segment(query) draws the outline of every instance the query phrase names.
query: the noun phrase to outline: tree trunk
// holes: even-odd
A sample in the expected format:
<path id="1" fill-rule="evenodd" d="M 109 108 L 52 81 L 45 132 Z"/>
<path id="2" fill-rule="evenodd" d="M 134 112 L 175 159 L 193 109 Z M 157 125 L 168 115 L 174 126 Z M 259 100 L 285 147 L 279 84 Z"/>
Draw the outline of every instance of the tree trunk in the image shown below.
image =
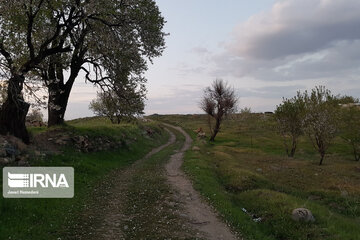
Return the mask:
<path id="1" fill-rule="evenodd" d="M 60 84 L 56 86 L 52 85 L 48 86 L 49 95 L 48 104 L 48 127 L 54 126 L 56 125 L 60 125 L 64 123 L 64 117 L 68 102 L 69 97 L 71 90 L 71 86 L 70 88 L 65 85 L 60 85 Z"/>
<path id="2" fill-rule="evenodd" d="M 69 98 L 73 84 L 80 70 L 81 65 L 77 64 L 72 64 L 70 69 L 71 71 L 70 75 L 66 83 L 64 83 L 64 77 L 63 72 L 64 68 L 61 61 L 57 56 L 53 56 L 49 65 L 47 73 L 48 73 L 46 82 L 48 82 L 47 86 L 49 94 L 48 103 L 48 127 L 64 124 L 64 117 L 66 110 Z"/>
<path id="3" fill-rule="evenodd" d="M 211 137 L 210 140 L 211 141 L 213 142 L 214 141 L 216 136 L 220 129 L 220 121 L 219 117 L 217 118 L 216 119 L 216 124 L 215 124 L 213 132 Z"/>
<path id="4" fill-rule="evenodd" d="M 319 165 L 322 165 L 325 154 L 326 153 L 321 153 L 323 152 L 320 153 L 321 157 Z"/>
<path id="5" fill-rule="evenodd" d="M 297 145 L 296 139 L 294 137 L 292 141 L 292 146 L 291 151 L 289 157 L 293 158 L 295 154 Z"/>
<path id="6" fill-rule="evenodd" d="M 357 148 L 355 143 L 353 142 L 352 144 L 354 156 L 355 157 L 355 161 L 359 161 L 360 159 L 360 155 L 357 151 Z"/>
<path id="7" fill-rule="evenodd" d="M 29 136 L 25 124 L 26 118 L 30 105 L 24 101 L 22 94 L 22 90 L 24 81 L 24 77 L 20 75 L 16 75 L 10 79 L 7 91 L 7 99 L 3 104 L 0 111 L 0 134 L 9 134 L 22 139 L 24 143 L 29 144 Z"/>

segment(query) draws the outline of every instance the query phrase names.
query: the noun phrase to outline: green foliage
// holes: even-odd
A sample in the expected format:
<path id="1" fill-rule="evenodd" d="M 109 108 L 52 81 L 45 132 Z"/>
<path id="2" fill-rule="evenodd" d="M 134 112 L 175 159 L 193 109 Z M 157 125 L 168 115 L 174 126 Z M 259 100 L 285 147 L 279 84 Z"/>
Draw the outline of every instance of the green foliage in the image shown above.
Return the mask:
<path id="1" fill-rule="evenodd" d="M 360 234 L 359 225 L 360 183 L 358 162 L 351 161 L 350 146 L 339 137 L 333 139 L 334 144 L 330 145 L 328 151 L 329 163 L 324 167 L 316 166 L 318 156 L 307 136 L 300 136 L 296 157 L 289 159 L 283 157 L 282 138 L 276 132 L 277 123 L 274 118 L 261 114 L 252 114 L 251 118 L 244 122 L 238 113 L 235 118 L 227 119 L 221 134 L 214 143 L 204 143 L 201 139 L 197 139 L 193 130 L 201 127 L 205 130 L 206 122 L 206 115 L 182 115 L 154 116 L 155 119 L 180 125 L 192 135 L 195 145 L 199 147 L 200 151 L 188 151 L 185 156 L 184 168 L 186 172 L 192 179 L 195 186 L 204 196 L 220 213 L 230 225 L 246 239 L 259 240 L 291 239 L 298 240 L 328 240 L 357 239 Z M 292 210 L 299 207 L 304 207 L 311 210 L 316 220 L 314 223 L 302 223 L 294 222 L 291 218 Z M 262 218 L 258 223 L 253 220 L 258 217 Z M 241 121 L 241 130 L 238 126 Z M 243 212 L 244 207 L 248 213 Z M 252 135 L 252 145 L 250 139 Z"/>
<path id="2" fill-rule="evenodd" d="M 351 145 L 353 152 L 355 161 L 359 161 L 360 159 L 360 107 L 358 106 L 351 106 L 349 107 L 343 107 L 341 110 L 341 123 L 340 136 L 347 142 Z"/>
<path id="3" fill-rule="evenodd" d="M 126 148 L 121 148 L 117 150 L 92 153 L 80 153 L 72 149 L 65 149 L 64 154 L 49 156 L 44 159 L 31 159 L 31 166 L 72 166 L 75 170 L 75 196 L 71 199 L 0 199 L 0 239 L 31 239 L 35 240 L 64 239 L 63 236 L 68 236 L 68 226 L 75 226 L 79 216 L 88 207 L 93 195 L 94 189 L 109 173 L 115 169 L 122 169 L 128 166 L 144 156 L 153 148 L 167 142 L 168 136 L 160 126 L 155 123 L 137 124 L 126 124 L 114 125 L 100 118 L 91 118 L 72 121 L 65 126 L 65 130 L 71 129 L 76 133 L 89 135 L 89 137 L 104 136 L 111 136 L 122 139 L 122 141 L 131 140 Z M 154 135 L 150 138 L 144 133 L 144 129 L 149 127 L 154 130 Z M 0 181 L 0 186 L 2 186 L 2 177 Z"/>
<path id="4" fill-rule="evenodd" d="M 338 131 L 339 125 L 339 106 L 337 97 L 331 94 L 330 90 L 327 89 L 323 86 L 319 86 L 311 91 L 310 95 L 305 91 L 304 96 L 306 107 L 306 115 L 305 119 L 306 131 L 314 147 L 319 153 L 321 158 L 319 164 L 321 165 L 323 161 L 325 155 L 328 149 L 336 135 Z"/>
<path id="5" fill-rule="evenodd" d="M 125 89 L 120 97 L 116 92 L 112 91 L 108 92 L 98 92 L 97 99 L 91 102 L 89 108 L 98 116 L 105 116 L 109 118 L 112 121 L 110 122 L 119 124 L 120 122 L 133 120 L 137 115 L 143 114 L 144 106 L 144 94 L 141 92 L 136 92 L 136 89 Z"/>
<path id="6" fill-rule="evenodd" d="M 283 99 L 283 101 L 277 108 L 275 112 L 275 117 L 278 123 L 278 129 L 284 140 L 284 144 L 286 152 L 289 157 L 293 157 L 295 153 L 299 136 L 303 134 L 304 123 L 306 111 L 305 110 L 305 104 L 304 97 L 299 91 L 296 96 L 290 99 Z M 291 144 L 289 146 L 289 140 Z"/>
<path id="7" fill-rule="evenodd" d="M 129 87 L 140 89 L 141 94 L 145 94 L 145 86 L 146 80 L 143 75 L 152 59 L 161 55 L 165 45 L 164 20 L 154 0 L 144 0 L 122 1 L 114 0 L 102 1 L 95 1 L 53 0 L 49 1 L 37 0 L 29 1 L 25 0 L 0 2 L 0 25 L 1 29 L 0 54 L 1 70 L 8 75 L 13 83 L 9 86 L 14 87 L 12 99 L 20 98 L 13 103 L 9 101 L 8 108 L 0 112 L 3 116 L 7 116 L 11 107 L 21 107 L 17 102 L 24 102 L 22 95 L 22 88 L 24 81 L 35 79 L 47 86 L 49 94 L 49 125 L 62 124 L 72 86 L 80 71 L 84 71 L 86 80 L 101 87 L 105 91 L 116 91 L 119 96 L 124 97 L 123 91 L 127 91 Z M 4 132 L 19 132 L 13 129 L 0 129 Z M 1 117 L 9 122 L 11 117 Z M 16 121 L 22 123 L 23 116 Z M 25 112 L 23 108 L 16 112 Z M 1 124 L 5 126 L 12 126 L 12 124 Z M 64 74 L 67 70 L 71 74 Z M 24 127 L 22 132 L 27 132 Z M 66 80 L 64 76 L 69 76 Z"/>
<path id="8" fill-rule="evenodd" d="M 343 96 L 338 96 L 338 100 L 337 100 L 340 105 L 346 104 L 359 103 L 359 99 L 352 96 L 348 96 L 347 95 Z"/>

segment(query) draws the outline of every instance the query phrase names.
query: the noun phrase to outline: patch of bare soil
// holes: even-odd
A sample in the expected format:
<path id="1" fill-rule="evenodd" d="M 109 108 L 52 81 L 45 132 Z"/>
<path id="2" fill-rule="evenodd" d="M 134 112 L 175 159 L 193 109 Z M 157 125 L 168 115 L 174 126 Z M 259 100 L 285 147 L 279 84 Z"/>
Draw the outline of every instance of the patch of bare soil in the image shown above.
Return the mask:
<path id="1" fill-rule="evenodd" d="M 234 240 L 238 238 L 230 231 L 228 226 L 220 220 L 217 213 L 205 202 L 197 191 L 195 191 L 189 179 L 185 175 L 181 168 L 183 161 L 184 152 L 190 148 L 192 141 L 190 137 L 182 128 L 173 126 L 168 124 L 163 124 L 169 127 L 173 128 L 185 135 L 185 142 L 181 150 L 172 156 L 170 160 L 166 165 L 167 176 L 170 183 L 177 191 L 178 196 L 176 198 L 180 200 L 184 207 L 184 213 L 188 220 L 193 226 L 193 228 L 199 230 L 202 234 L 202 238 L 213 240 Z"/>

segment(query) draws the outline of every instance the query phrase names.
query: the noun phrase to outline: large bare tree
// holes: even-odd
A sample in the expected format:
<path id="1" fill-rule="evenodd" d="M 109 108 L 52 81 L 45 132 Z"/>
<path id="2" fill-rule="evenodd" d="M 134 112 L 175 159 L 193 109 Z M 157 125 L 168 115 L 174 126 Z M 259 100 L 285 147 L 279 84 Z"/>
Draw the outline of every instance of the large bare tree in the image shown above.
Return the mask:
<path id="1" fill-rule="evenodd" d="M 214 141 L 216 136 L 220 130 L 221 124 L 226 116 L 236 111 L 237 107 L 238 98 L 236 97 L 235 90 L 222 80 L 218 79 L 213 82 L 211 87 L 206 88 L 204 91 L 204 95 L 200 103 L 200 107 L 209 117 L 209 125 L 211 133 L 210 141 Z M 215 124 L 213 127 L 211 123 L 211 118 L 215 119 Z"/>

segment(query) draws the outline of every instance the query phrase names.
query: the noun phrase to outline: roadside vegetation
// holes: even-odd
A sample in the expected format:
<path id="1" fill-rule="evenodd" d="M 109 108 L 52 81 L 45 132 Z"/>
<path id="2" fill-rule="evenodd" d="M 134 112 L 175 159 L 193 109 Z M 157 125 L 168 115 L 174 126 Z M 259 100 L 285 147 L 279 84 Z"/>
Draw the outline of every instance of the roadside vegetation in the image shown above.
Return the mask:
<path id="1" fill-rule="evenodd" d="M 158 123 L 140 122 L 141 121 L 131 124 L 112 124 L 108 119 L 102 118 L 88 118 L 67 122 L 65 126 L 48 129 L 44 127 L 34 127 L 30 128 L 30 133 L 35 137 L 41 134 L 48 134 L 55 129 L 64 132 L 71 132 L 77 135 L 86 135 L 89 139 L 106 136 L 116 142 L 122 142 L 118 149 L 114 149 L 110 151 L 101 151 L 88 153 L 80 152 L 76 149 L 70 146 L 66 146 L 61 149 L 61 153 L 50 155 L 29 160 L 30 166 L 72 166 L 75 170 L 75 196 L 71 199 L 0 199 L 0 239 L 62 239 L 68 227 L 78 220 L 77 218 L 90 202 L 92 198 L 94 187 L 101 181 L 111 172 L 115 170 L 124 168 L 141 158 L 153 148 L 165 143 L 168 139 L 168 135 Z M 151 129 L 151 135 L 147 134 Z"/>
<path id="2" fill-rule="evenodd" d="M 354 159 L 352 146 L 342 136 L 338 131 L 327 151 L 326 161 L 319 167 L 319 155 L 306 135 L 298 136 L 296 152 L 293 158 L 289 158 L 284 150 L 283 137 L 279 134 L 277 122 L 272 114 L 251 113 L 247 108 L 239 114 L 233 115 L 225 120 L 215 142 L 206 141 L 211 134 L 207 127 L 207 115 L 169 115 L 165 116 L 155 115 L 153 119 L 170 123 L 181 126 L 193 137 L 196 148 L 187 152 L 183 168 L 192 179 L 196 189 L 200 191 L 231 225 L 237 231 L 242 233 L 245 239 L 328 239 L 357 239 L 360 235 L 359 225 L 360 183 L 360 166 Z M 293 209 L 303 207 L 310 209 L 316 219 L 314 223 L 298 222 L 292 220 L 291 216 Z M 199 128 L 205 133 L 199 134 Z"/>

